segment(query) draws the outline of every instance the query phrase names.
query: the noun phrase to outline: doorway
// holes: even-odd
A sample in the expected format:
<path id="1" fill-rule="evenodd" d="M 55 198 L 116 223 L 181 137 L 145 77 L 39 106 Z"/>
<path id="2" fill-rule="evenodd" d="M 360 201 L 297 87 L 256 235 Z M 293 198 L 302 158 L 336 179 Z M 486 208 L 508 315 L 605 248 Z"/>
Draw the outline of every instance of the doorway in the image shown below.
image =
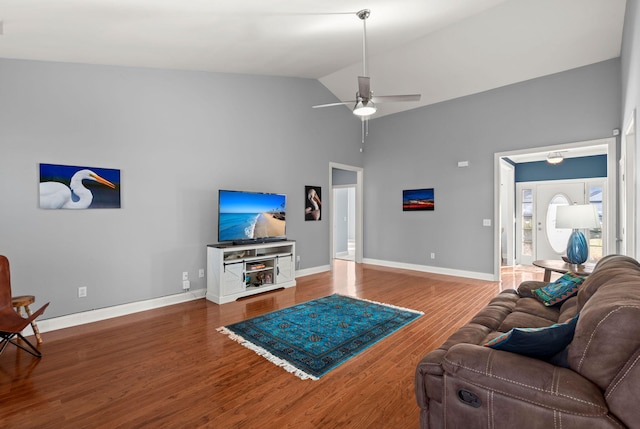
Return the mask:
<path id="1" fill-rule="evenodd" d="M 333 261 L 337 254 L 345 255 L 357 263 L 362 263 L 363 255 L 363 206 L 362 202 L 363 186 L 363 168 L 335 163 L 330 163 L 329 168 L 330 191 L 329 195 L 330 199 L 330 235 L 329 239 L 330 265 L 333 271 Z"/>
<path id="2" fill-rule="evenodd" d="M 333 187 L 333 210 L 334 222 L 333 226 L 334 248 L 334 258 L 351 261 L 355 261 L 355 185 L 339 185 Z"/>
<path id="3" fill-rule="evenodd" d="M 507 239 L 504 231 L 514 227 L 517 233 L 518 229 L 515 224 L 515 210 L 511 211 L 508 206 L 516 200 L 509 200 L 503 191 L 505 187 L 504 168 L 505 162 L 515 166 L 525 162 L 545 162 L 549 154 L 553 152 L 561 152 L 564 158 L 581 157 L 596 155 L 606 155 L 606 176 L 602 189 L 603 201 L 600 209 L 604 220 L 601 241 L 601 252 L 605 254 L 617 252 L 616 232 L 617 208 L 616 200 L 617 182 L 616 138 L 601 139 L 505 152 L 494 154 L 494 219 L 496 219 L 494 231 L 494 279 L 499 282 L 503 255 L 513 254 L 516 258 L 520 250 L 515 234 L 513 240 Z M 502 247 L 507 245 L 507 249 L 503 251 Z M 508 259 L 506 265 L 510 264 Z M 628 220 L 627 224 L 633 221 Z"/>

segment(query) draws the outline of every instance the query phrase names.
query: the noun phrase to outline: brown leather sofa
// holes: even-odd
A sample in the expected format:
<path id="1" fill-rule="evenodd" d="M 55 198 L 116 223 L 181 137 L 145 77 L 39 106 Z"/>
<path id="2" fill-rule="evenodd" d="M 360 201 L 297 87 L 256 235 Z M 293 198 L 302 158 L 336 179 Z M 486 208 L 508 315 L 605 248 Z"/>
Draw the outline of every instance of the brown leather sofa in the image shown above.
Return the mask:
<path id="1" fill-rule="evenodd" d="M 633 259 L 618 255 L 609 255 L 600 260 L 592 273 L 583 283 L 577 295 L 554 307 L 545 307 L 530 291 L 545 285 L 541 282 L 523 282 L 516 291 L 507 289 L 497 296 L 467 324 L 454 333 L 441 347 L 427 354 L 418 364 L 415 375 L 415 391 L 418 404 L 421 409 L 420 427 L 425 429 L 448 428 L 526 429 L 531 428 L 555 429 L 640 428 L 640 264 Z M 486 342 L 516 327 L 543 327 L 567 320 L 579 313 L 573 339 L 560 356 L 550 360 L 529 357 L 521 354 L 485 347 Z"/>

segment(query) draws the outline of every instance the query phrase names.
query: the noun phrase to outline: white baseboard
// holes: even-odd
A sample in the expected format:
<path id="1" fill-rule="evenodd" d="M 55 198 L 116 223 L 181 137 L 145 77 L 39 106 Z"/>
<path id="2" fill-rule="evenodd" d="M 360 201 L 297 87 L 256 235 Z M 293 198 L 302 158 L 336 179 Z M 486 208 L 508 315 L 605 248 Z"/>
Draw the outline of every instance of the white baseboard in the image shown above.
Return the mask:
<path id="1" fill-rule="evenodd" d="M 313 274 L 321 273 L 323 272 L 330 271 L 330 267 L 329 265 L 325 265 L 323 266 L 314 267 L 310 268 L 301 270 L 297 270 L 295 274 L 297 278 L 298 277 L 301 277 Z"/>
<path id="2" fill-rule="evenodd" d="M 493 274 L 452 269 L 422 265 L 396 262 L 365 258 L 362 262 L 369 264 L 394 268 L 398 268 L 424 272 L 438 274 L 469 278 L 490 281 L 495 281 Z"/>
<path id="3" fill-rule="evenodd" d="M 36 322 L 41 333 L 77 326 L 144 311 L 204 298 L 206 294 L 206 289 L 199 289 L 183 293 L 172 295 L 141 301 L 103 308 L 46 319 L 38 318 Z M 325 266 L 315 267 L 303 270 L 296 271 L 296 277 L 304 276 L 327 271 L 330 269 L 328 265 Z M 33 335 L 33 331 L 30 325 L 23 331 L 23 335 L 28 336 Z"/>
<path id="4" fill-rule="evenodd" d="M 82 312 L 48 319 L 37 319 L 36 322 L 41 333 L 85 324 L 104 320 L 148 310 L 176 304 L 204 298 L 207 289 L 199 289 L 183 293 L 130 303 L 92 310 Z M 22 333 L 26 336 L 33 335 L 33 331 L 30 325 Z"/>
<path id="5" fill-rule="evenodd" d="M 47 319 L 38 319 L 36 322 L 41 333 L 95 322 L 139 312 L 204 298 L 206 294 L 206 289 L 200 289 L 192 291 L 141 301 L 103 308 Z M 403 263 L 365 258 L 363 262 L 368 264 L 440 274 L 490 281 L 494 281 L 493 275 L 488 273 L 482 273 L 413 264 Z M 324 265 L 296 271 L 295 276 L 300 277 L 330 271 L 330 265 Z M 22 334 L 28 336 L 33 335 L 32 327 L 28 326 Z"/>

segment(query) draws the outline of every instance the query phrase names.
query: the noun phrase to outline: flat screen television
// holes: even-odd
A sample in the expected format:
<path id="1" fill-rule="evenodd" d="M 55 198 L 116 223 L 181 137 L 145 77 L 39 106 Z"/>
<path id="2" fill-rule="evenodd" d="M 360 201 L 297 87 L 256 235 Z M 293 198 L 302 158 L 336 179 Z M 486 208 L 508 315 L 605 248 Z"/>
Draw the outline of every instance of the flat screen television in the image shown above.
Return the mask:
<path id="1" fill-rule="evenodd" d="M 232 242 L 238 244 L 252 242 L 260 242 L 280 240 L 286 239 L 286 220 L 285 216 L 286 206 L 286 196 L 282 194 L 224 190 L 219 190 L 218 209 L 218 242 Z"/>

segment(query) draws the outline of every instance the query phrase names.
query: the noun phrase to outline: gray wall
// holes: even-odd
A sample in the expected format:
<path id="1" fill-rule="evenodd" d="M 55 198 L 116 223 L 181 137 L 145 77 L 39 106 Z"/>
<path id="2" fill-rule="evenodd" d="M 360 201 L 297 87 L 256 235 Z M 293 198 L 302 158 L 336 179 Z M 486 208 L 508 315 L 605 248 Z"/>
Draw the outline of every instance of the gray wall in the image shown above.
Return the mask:
<path id="1" fill-rule="evenodd" d="M 180 293 L 182 271 L 189 271 L 192 289 L 205 288 L 205 279 L 198 279 L 198 268 L 205 268 L 205 246 L 217 240 L 217 189 L 227 189 L 285 193 L 288 197 L 287 235 L 296 240 L 301 269 L 328 265 L 329 222 L 304 222 L 304 185 L 311 183 L 329 189 L 328 165 L 331 161 L 362 167 L 360 148 L 360 122 L 344 108 L 313 110 L 310 106 L 336 100 L 317 80 L 204 73 L 10 60 L 0 60 L 0 246 L 0 252 L 11 260 L 13 294 L 36 294 L 38 303 L 51 302 L 45 318 Z M 42 210 L 38 208 L 38 163 L 66 164 L 121 169 L 123 208 L 103 210 Z M 88 297 L 77 299 L 77 287 L 88 286 Z"/>
<path id="2" fill-rule="evenodd" d="M 640 143 L 637 136 L 640 126 L 639 122 L 640 116 L 637 111 L 640 100 L 640 29 L 640 0 L 627 0 L 625 20 L 623 36 L 621 60 L 622 67 L 622 101 L 623 111 L 622 115 L 623 121 L 621 125 L 626 128 L 630 122 L 635 108 L 636 140 L 636 148 Z M 636 255 L 640 255 L 640 228 L 636 228 Z M 640 197 L 636 196 L 636 213 L 640 215 Z M 640 165 L 640 150 L 637 149 L 636 168 Z M 637 187 L 637 192 L 640 192 L 640 187 Z M 640 174 L 637 170 L 636 174 Z"/>
<path id="3" fill-rule="evenodd" d="M 620 60 L 614 59 L 605 62 L 394 115 L 373 119 L 365 149 L 364 169 L 366 173 L 364 196 L 364 257 L 369 258 L 492 274 L 494 265 L 493 227 L 482 227 L 482 219 L 494 219 L 494 153 L 498 152 L 609 137 L 613 129 L 620 127 Z M 435 210 L 431 212 L 403 212 L 401 207 L 402 189 L 435 188 Z M 457 161 L 469 161 L 469 168 L 457 168 Z M 429 256 L 430 252 L 437 253 L 433 261 Z"/>

